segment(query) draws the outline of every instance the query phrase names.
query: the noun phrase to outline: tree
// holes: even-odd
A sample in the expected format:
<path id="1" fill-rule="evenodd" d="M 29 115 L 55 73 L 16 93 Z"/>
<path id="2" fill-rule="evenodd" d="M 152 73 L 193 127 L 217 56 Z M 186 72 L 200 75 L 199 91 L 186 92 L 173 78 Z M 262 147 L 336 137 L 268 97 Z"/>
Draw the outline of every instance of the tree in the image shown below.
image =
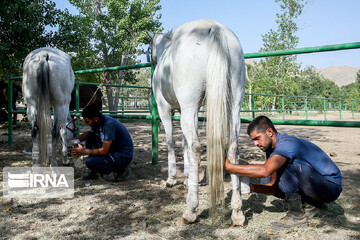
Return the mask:
<path id="1" fill-rule="evenodd" d="M 272 29 L 262 37 L 264 44 L 260 51 L 274 51 L 279 50 L 292 49 L 296 47 L 299 39 L 296 35 L 298 28 L 297 24 L 295 21 L 301 14 L 305 4 L 303 0 L 275 0 L 275 2 L 280 2 L 281 13 L 276 14 L 277 18 L 276 22 L 279 28 L 275 31 Z M 292 55 L 288 56 L 283 56 L 269 57 L 260 61 L 262 70 L 264 71 L 266 79 L 262 79 L 267 82 L 271 93 L 277 95 L 279 93 L 291 95 L 297 91 L 295 81 L 295 76 L 298 74 L 300 66 L 296 63 L 297 55 Z M 275 95 L 272 102 L 272 109 L 275 109 L 276 99 Z"/>
<path id="2" fill-rule="evenodd" d="M 38 47 L 52 46 L 53 44 L 54 31 L 50 29 L 54 27 L 59 23 L 62 13 L 60 10 L 55 8 L 55 3 L 50 0 L 1 0 L 0 7 L 0 78 L 3 79 L 7 77 L 7 75 L 21 75 L 22 71 L 21 66 L 27 54 Z"/>
<path id="3" fill-rule="evenodd" d="M 60 26 L 60 33 L 69 36 L 65 39 L 71 43 L 78 42 L 85 42 L 85 48 L 76 44 L 68 45 L 76 47 L 66 49 L 76 52 L 73 62 L 77 66 L 87 65 L 86 61 L 90 60 L 92 67 L 107 67 L 129 65 L 135 63 L 137 55 L 144 51 L 139 47 L 145 43 L 149 43 L 145 30 L 154 31 L 161 31 L 159 19 L 162 16 L 155 13 L 160 9 L 159 0 L 91 0 L 87 1 L 79 0 L 70 0 L 71 3 L 78 8 L 80 15 L 72 17 L 67 23 Z M 106 80 L 109 83 L 121 85 L 124 79 L 131 83 L 136 80 L 134 71 L 120 71 L 118 72 L 109 72 L 105 74 Z M 109 110 L 115 111 L 118 107 L 120 92 L 120 88 L 106 87 L 106 93 L 108 100 Z M 75 34 L 78 35 L 74 38 L 70 37 Z"/>
<path id="4" fill-rule="evenodd" d="M 357 76 L 355 82 L 342 87 L 341 90 L 341 97 L 347 99 L 352 99 L 356 100 L 353 102 L 355 103 L 349 103 L 350 107 L 353 104 L 354 104 L 355 109 L 359 109 L 360 107 L 360 70 L 357 72 Z"/>

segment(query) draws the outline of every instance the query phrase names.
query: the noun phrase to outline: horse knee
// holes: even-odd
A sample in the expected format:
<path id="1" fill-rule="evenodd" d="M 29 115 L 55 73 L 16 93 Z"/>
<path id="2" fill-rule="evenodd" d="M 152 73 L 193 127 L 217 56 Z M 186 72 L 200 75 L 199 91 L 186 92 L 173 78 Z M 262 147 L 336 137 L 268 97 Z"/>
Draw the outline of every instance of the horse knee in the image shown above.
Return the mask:
<path id="1" fill-rule="evenodd" d="M 39 129 L 37 124 L 35 123 L 33 127 L 32 126 L 31 135 L 32 139 L 35 139 L 38 133 Z"/>
<path id="2" fill-rule="evenodd" d="M 237 159 L 236 156 L 238 153 L 238 149 L 237 142 L 235 141 L 231 143 L 228 149 L 228 154 L 227 152 L 228 157 L 231 162 L 231 163 L 235 163 Z"/>
<path id="3" fill-rule="evenodd" d="M 175 143 L 173 140 L 169 140 L 167 141 L 166 142 L 166 143 L 168 151 L 172 150 Z"/>
<path id="4" fill-rule="evenodd" d="M 194 151 L 195 156 L 199 163 L 200 161 L 201 146 L 200 143 L 197 141 L 196 141 L 192 144 L 192 148 L 191 146 L 193 153 Z"/>
<path id="5" fill-rule="evenodd" d="M 60 130 L 58 128 L 54 127 L 52 130 L 52 138 L 58 140 L 60 136 Z"/>

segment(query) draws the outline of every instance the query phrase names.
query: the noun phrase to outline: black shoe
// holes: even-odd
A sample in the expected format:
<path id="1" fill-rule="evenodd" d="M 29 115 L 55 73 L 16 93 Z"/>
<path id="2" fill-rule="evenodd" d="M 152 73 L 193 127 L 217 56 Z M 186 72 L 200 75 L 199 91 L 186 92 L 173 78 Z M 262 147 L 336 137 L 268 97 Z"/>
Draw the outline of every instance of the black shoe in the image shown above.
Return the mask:
<path id="1" fill-rule="evenodd" d="M 115 172 L 111 172 L 108 174 L 100 174 L 101 178 L 107 181 L 116 182 L 116 174 Z"/>
<path id="2" fill-rule="evenodd" d="M 84 176 L 83 175 L 83 180 L 94 180 L 98 179 L 98 174 L 95 172 L 91 170 L 90 170 L 88 174 Z"/>
<path id="3" fill-rule="evenodd" d="M 131 171 L 129 167 L 130 166 L 128 166 L 118 169 L 115 173 L 114 171 L 115 175 L 115 180 L 116 182 L 123 181 L 124 181 L 131 176 Z"/>

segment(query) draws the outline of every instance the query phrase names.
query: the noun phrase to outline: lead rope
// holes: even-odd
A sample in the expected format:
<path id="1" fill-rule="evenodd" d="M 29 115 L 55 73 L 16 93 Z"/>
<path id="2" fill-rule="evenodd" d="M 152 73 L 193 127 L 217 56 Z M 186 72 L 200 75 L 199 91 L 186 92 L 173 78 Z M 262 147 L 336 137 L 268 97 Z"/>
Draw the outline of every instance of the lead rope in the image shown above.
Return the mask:
<path id="1" fill-rule="evenodd" d="M 99 91 L 100 87 L 104 86 L 103 85 L 103 83 L 102 83 L 98 85 L 97 89 L 94 93 L 91 98 L 88 102 L 84 108 L 85 108 L 91 103 L 95 96 L 98 91 Z"/>
<path id="2" fill-rule="evenodd" d="M 67 123 L 65 127 L 66 127 L 66 129 L 73 133 L 73 136 L 75 139 L 76 135 L 76 129 L 77 131 L 75 122 L 78 120 L 76 117 L 74 118 L 69 122 Z M 72 129 L 68 126 L 72 123 L 73 123 L 74 128 Z"/>
<path id="3" fill-rule="evenodd" d="M 107 76 L 106 69 L 107 68 L 106 65 L 104 65 L 104 66 L 101 78 L 101 84 L 98 85 L 97 90 L 96 90 L 91 98 L 86 105 L 85 108 L 89 105 L 95 96 L 96 94 L 100 89 L 103 86 L 104 80 L 106 84 L 109 84 L 110 82 L 110 80 L 107 80 L 106 74 Z"/>

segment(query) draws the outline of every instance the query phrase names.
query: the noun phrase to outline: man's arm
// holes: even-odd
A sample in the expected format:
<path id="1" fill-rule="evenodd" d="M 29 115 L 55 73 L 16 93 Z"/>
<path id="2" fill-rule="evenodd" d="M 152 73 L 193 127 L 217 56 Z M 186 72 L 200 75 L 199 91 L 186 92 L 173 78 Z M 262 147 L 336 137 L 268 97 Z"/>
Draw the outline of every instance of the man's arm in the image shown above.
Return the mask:
<path id="1" fill-rule="evenodd" d="M 88 130 L 90 131 L 85 132 L 75 138 L 78 139 L 81 141 L 81 142 L 85 140 L 88 135 L 94 131 L 92 130 Z"/>
<path id="2" fill-rule="evenodd" d="M 269 158 L 268 158 L 264 164 L 255 164 L 243 165 L 231 164 L 228 158 L 225 161 L 225 170 L 230 172 L 232 173 L 239 174 L 250 177 L 255 178 L 263 178 L 267 177 L 272 174 L 280 168 L 286 163 L 287 159 L 286 157 L 279 155 L 274 155 Z"/>
<path id="3" fill-rule="evenodd" d="M 78 157 L 81 155 L 106 155 L 109 153 L 110 147 L 112 143 L 112 140 L 104 140 L 101 148 L 93 149 L 88 149 L 84 148 L 79 144 L 77 148 L 73 148 L 72 150 L 72 154 L 76 157 Z"/>
<path id="4" fill-rule="evenodd" d="M 250 192 L 253 193 L 257 193 L 270 194 L 274 194 L 282 192 L 279 188 L 278 185 L 278 181 L 276 172 L 275 171 L 272 175 L 271 173 L 271 180 L 269 183 L 263 184 L 256 184 L 250 183 Z"/>

